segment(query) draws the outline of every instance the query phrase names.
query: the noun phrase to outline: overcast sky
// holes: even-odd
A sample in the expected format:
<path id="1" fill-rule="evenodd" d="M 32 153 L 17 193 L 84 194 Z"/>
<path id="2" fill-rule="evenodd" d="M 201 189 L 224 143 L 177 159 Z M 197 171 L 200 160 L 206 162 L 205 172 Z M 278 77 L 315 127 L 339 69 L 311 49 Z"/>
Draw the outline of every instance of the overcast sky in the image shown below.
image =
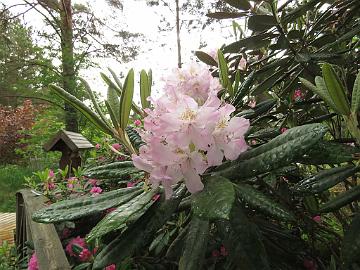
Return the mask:
<path id="1" fill-rule="evenodd" d="M 120 20 L 126 22 L 128 31 L 142 33 L 149 41 L 145 44 L 141 44 L 142 51 L 135 60 L 128 63 L 119 63 L 112 59 L 94 59 L 100 66 L 100 68 L 93 68 L 81 71 L 81 75 L 87 79 L 92 87 L 104 96 L 106 92 L 106 87 L 102 83 L 99 76 L 99 72 L 105 70 L 109 67 L 116 71 L 125 73 L 129 68 L 134 68 L 138 74 L 142 68 L 148 69 L 152 67 L 155 84 L 155 93 L 160 91 L 161 83 L 155 83 L 163 76 L 169 73 L 171 69 L 177 67 L 176 35 L 175 31 L 159 33 L 158 28 L 160 21 L 159 13 L 165 14 L 170 23 L 174 25 L 174 16 L 167 7 L 161 9 L 148 7 L 145 0 L 129 0 L 123 1 L 124 8 L 123 12 L 109 7 L 105 4 L 105 0 L 95 0 L 91 1 L 81 0 L 73 0 L 74 3 L 84 4 L 89 3 L 96 15 L 100 17 L 111 18 L 115 21 Z M 184 27 L 181 32 L 183 64 L 194 60 L 193 51 L 197 50 L 202 42 L 208 43 L 208 48 L 218 48 L 224 43 L 228 43 L 235 40 L 233 36 L 229 41 L 229 37 L 232 35 L 231 20 L 225 22 L 226 27 L 222 26 L 218 23 L 213 24 L 216 30 L 212 31 L 206 29 L 203 31 L 192 31 L 190 34 Z M 37 29 L 42 29 L 44 25 L 42 16 L 35 11 L 32 11 L 23 17 L 27 24 Z M 13 5 L 17 3 L 24 3 L 20 0 L 0 0 L 0 3 L 7 5 Z M 189 14 L 181 14 L 181 19 L 191 19 Z M 13 8 L 14 13 L 22 11 L 23 7 Z M 176 10 L 172 5 L 171 9 Z M 165 43 L 165 47 L 160 45 Z"/>

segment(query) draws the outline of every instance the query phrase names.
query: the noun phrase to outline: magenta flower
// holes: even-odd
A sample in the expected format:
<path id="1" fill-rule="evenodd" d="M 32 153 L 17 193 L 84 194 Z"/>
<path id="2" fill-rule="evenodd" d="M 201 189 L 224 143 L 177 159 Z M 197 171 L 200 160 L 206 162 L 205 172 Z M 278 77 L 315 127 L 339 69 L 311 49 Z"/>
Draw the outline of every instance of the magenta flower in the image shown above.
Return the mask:
<path id="1" fill-rule="evenodd" d="M 85 239 L 80 237 L 81 236 L 77 236 L 76 238 L 71 239 L 67 245 L 66 244 L 65 250 L 69 255 L 75 257 L 76 255 L 73 251 L 73 245 L 76 245 L 84 249 L 86 246 Z"/>
<path id="2" fill-rule="evenodd" d="M 116 143 L 112 144 L 112 146 L 115 150 L 119 151 L 121 149 L 121 145 L 119 143 Z"/>
<path id="3" fill-rule="evenodd" d="M 127 182 L 127 187 L 134 187 L 135 185 L 135 183 L 133 182 Z"/>
<path id="4" fill-rule="evenodd" d="M 55 175 L 54 171 L 50 169 L 48 174 L 48 178 L 54 178 L 55 176 Z"/>
<path id="5" fill-rule="evenodd" d="M 28 270 L 39 270 L 38 265 L 37 257 L 35 252 L 34 252 L 31 257 L 28 264 Z"/>
<path id="6" fill-rule="evenodd" d="M 212 251 L 212 257 L 216 258 L 220 256 L 220 252 L 219 251 L 215 249 L 215 250 Z"/>
<path id="7" fill-rule="evenodd" d="M 101 145 L 97 143 L 95 146 L 95 149 L 98 150 L 101 148 Z"/>
<path id="8" fill-rule="evenodd" d="M 92 253 L 86 248 L 82 248 L 84 249 L 80 252 L 79 256 L 79 260 L 82 262 L 84 262 L 89 261 L 92 256 Z"/>
<path id="9" fill-rule="evenodd" d="M 160 197 L 162 195 L 158 194 L 155 194 L 152 198 L 152 200 L 156 202 Z"/>
<path id="10" fill-rule="evenodd" d="M 142 123 L 141 122 L 139 119 L 137 119 L 134 121 L 134 125 L 137 126 L 141 126 Z"/>
<path id="11" fill-rule="evenodd" d="M 79 184 L 78 183 L 78 179 L 75 177 L 71 177 L 67 179 L 67 188 L 71 190 L 75 188 L 75 185 Z"/>
<path id="12" fill-rule="evenodd" d="M 95 186 L 91 188 L 90 192 L 93 196 L 100 195 L 98 194 L 102 193 L 102 189 L 99 187 Z"/>
<path id="13" fill-rule="evenodd" d="M 111 264 L 111 265 L 105 267 L 105 270 L 116 270 L 116 265 L 115 264 Z"/>
<path id="14" fill-rule="evenodd" d="M 311 219 L 314 219 L 312 220 L 318 223 L 320 223 L 322 221 L 321 216 L 317 215 L 318 216 L 315 216 Z"/>
<path id="15" fill-rule="evenodd" d="M 294 92 L 293 97 L 292 97 L 295 102 L 299 102 L 304 100 L 305 96 L 305 94 L 300 90 L 302 89 L 296 89 Z"/>
<path id="16" fill-rule="evenodd" d="M 283 133 L 287 131 L 289 129 L 285 127 L 284 127 L 282 128 L 281 128 L 280 132 Z"/>

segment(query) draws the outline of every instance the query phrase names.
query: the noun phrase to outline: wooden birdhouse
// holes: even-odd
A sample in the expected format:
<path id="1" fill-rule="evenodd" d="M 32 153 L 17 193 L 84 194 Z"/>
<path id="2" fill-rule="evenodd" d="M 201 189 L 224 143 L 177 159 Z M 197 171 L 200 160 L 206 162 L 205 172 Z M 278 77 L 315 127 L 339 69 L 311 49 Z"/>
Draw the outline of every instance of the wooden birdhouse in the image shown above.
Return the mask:
<path id="1" fill-rule="evenodd" d="M 48 152 L 49 151 L 58 151 L 63 152 L 59 164 L 59 169 L 65 169 L 66 166 L 69 166 L 69 172 L 72 172 L 72 168 L 77 168 L 81 166 L 81 159 L 80 152 L 84 150 L 90 149 L 94 147 L 82 134 L 64 130 L 60 130 L 52 139 L 43 146 L 43 149 Z"/>

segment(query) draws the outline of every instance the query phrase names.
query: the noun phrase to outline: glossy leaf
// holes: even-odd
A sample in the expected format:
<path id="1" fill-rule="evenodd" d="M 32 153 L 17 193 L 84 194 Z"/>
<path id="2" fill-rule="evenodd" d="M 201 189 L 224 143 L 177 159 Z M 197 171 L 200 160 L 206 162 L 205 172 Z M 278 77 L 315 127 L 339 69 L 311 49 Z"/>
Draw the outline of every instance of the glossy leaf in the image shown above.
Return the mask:
<path id="1" fill-rule="evenodd" d="M 179 270 L 195 270 L 202 269 L 202 265 L 204 258 L 206 250 L 208 239 L 210 226 L 209 224 L 209 220 L 200 219 L 198 216 L 192 217 L 185 242 L 184 251 L 181 258 L 179 262 Z"/>
<path id="2" fill-rule="evenodd" d="M 230 212 L 235 198 L 235 192 L 232 183 L 228 179 L 218 176 L 214 176 L 206 179 L 205 187 L 203 191 L 200 192 L 195 195 L 192 204 L 192 208 L 194 215 L 198 216 L 205 219 L 229 219 Z"/>
<path id="3" fill-rule="evenodd" d="M 254 16 L 250 16 L 248 20 L 248 26 L 250 30 L 257 31 L 262 31 L 270 29 L 272 27 L 277 25 L 277 21 L 276 20 L 273 16 L 269 15 L 252 15 Z"/>
<path id="4" fill-rule="evenodd" d="M 264 33 L 266 34 L 261 34 L 241 39 L 224 47 L 224 53 L 237 53 L 241 50 L 239 49 L 245 48 L 248 50 L 252 49 L 253 50 L 262 48 L 268 46 L 270 43 L 270 38 L 274 37 L 274 35 L 269 33 Z"/>
<path id="5" fill-rule="evenodd" d="M 120 128 L 124 131 L 128 123 L 131 109 L 134 90 L 134 71 L 135 70 L 131 69 L 128 74 L 125 80 L 124 87 L 124 89 L 121 96 L 120 103 Z"/>
<path id="6" fill-rule="evenodd" d="M 326 87 L 331 98 L 337 109 L 344 115 L 349 115 L 350 113 L 349 103 L 346 97 L 346 91 L 340 80 L 338 76 L 330 64 L 325 63 L 322 67 L 323 76 L 325 83 Z"/>
<path id="7" fill-rule="evenodd" d="M 274 199 L 268 197 L 256 189 L 249 185 L 241 184 L 237 184 L 239 185 L 235 185 L 237 196 L 246 203 L 252 208 L 257 209 L 262 212 L 273 217 L 277 218 L 281 220 L 290 221 L 294 221 L 295 219 L 294 215 L 288 210 L 284 207 L 278 203 L 274 201 Z"/>
<path id="8" fill-rule="evenodd" d="M 121 115 L 117 114 L 114 112 L 119 112 L 120 108 L 120 104 L 119 97 L 116 91 L 113 87 L 109 86 L 108 88 L 107 95 L 107 102 L 108 104 L 111 108 L 113 113 L 115 113 L 115 115 L 114 116 L 118 123 L 119 121 L 120 116 Z"/>
<path id="9" fill-rule="evenodd" d="M 117 116 L 117 115 L 114 111 L 110 104 L 109 104 L 107 100 L 106 99 L 105 104 L 107 109 L 111 120 L 113 125 L 116 130 L 119 130 L 119 122 Z"/>
<path id="10" fill-rule="evenodd" d="M 130 201 L 122 205 L 107 215 L 91 230 L 87 237 L 87 240 L 90 241 L 94 240 L 95 238 L 99 238 L 108 233 L 112 231 L 118 230 L 124 228 L 128 222 L 132 222 L 138 219 L 141 215 L 145 213 L 146 211 L 154 202 L 152 199 L 155 194 L 156 194 L 157 190 L 153 190 L 148 192 L 145 192 L 134 198 Z"/>
<path id="11" fill-rule="evenodd" d="M 200 51 L 196 51 L 195 54 L 199 60 L 203 62 L 208 65 L 217 67 L 218 65 L 218 64 L 213 57 L 212 57 L 208 54 L 204 52 Z"/>
<path id="12" fill-rule="evenodd" d="M 360 186 L 356 186 L 351 188 L 351 189 L 347 191 L 342 193 L 336 197 L 327 202 L 322 205 L 321 206 L 319 212 L 324 213 L 332 212 L 333 211 L 337 210 L 350 203 L 360 198 Z"/>
<path id="13" fill-rule="evenodd" d="M 229 77 L 229 70 L 224 56 L 221 50 L 218 50 L 218 59 L 219 65 L 220 81 L 223 87 L 227 90 L 231 97 L 234 95 L 232 87 Z"/>

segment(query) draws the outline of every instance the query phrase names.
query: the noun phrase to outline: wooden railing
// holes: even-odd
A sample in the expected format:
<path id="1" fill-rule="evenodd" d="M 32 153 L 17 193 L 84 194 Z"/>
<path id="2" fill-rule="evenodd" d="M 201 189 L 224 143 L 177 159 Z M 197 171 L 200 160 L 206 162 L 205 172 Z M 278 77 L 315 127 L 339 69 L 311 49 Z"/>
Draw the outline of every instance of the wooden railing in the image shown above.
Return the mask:
<path id="1" fill-rule="evenodd" d="M 39 270 L 69 270 L 71 269 L 60 240 L 53 224 L 43 224 L 32 221 L 31 216 L 35 211 L 44 207 L 46 200 L 44 196 L 38 195 L 30 189 L 22 189 L 16 195 L 17 199 L 16 220 L 16 226 L 15 241 L 21 259 L 25 257 L 27 252 L 26 249 L 26 242 L 28 241 L 33 243 L 38 260 Z"/>

